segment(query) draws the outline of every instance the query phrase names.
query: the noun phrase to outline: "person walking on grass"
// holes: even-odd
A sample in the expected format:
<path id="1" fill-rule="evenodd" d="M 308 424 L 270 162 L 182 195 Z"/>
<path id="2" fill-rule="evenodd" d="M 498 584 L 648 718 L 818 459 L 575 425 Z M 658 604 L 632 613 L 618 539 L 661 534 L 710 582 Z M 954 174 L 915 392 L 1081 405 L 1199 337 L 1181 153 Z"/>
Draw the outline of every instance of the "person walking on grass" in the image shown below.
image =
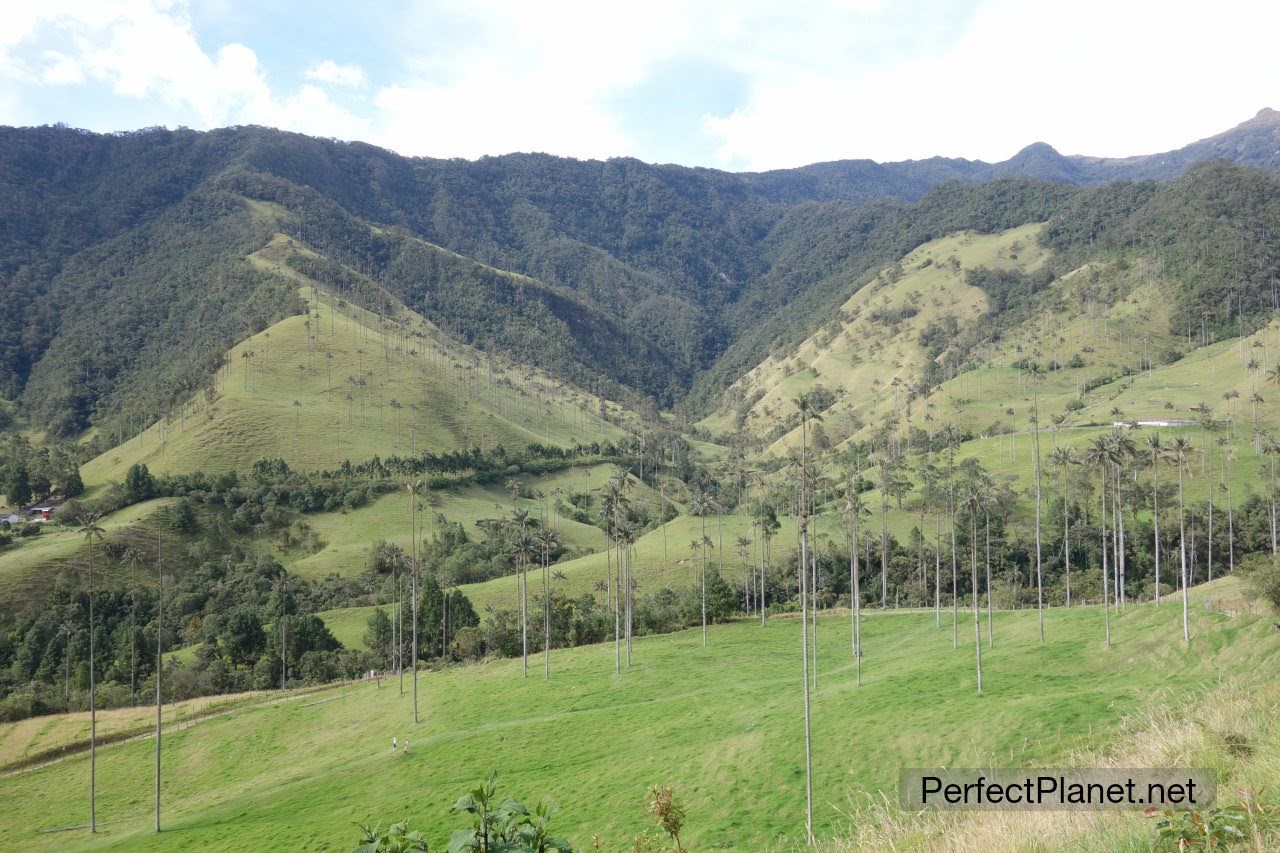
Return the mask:
<path id="1" fill-rule="evenodd" d="M 394 735 L 392 739 L 392 744 L 393 752 L 397 751 L 398 745 L 398 738 Z"/>

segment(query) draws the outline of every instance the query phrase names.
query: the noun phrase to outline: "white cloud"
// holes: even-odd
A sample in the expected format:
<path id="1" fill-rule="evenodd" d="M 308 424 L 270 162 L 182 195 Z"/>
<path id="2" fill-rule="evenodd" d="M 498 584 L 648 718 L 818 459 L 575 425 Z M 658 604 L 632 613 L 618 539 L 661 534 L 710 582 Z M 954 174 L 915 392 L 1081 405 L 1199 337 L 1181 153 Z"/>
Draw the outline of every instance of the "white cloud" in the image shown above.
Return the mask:
<path id="1" fill-rule="evenodd" d="M 322 135 L 367 133 L 367 123 L 336 104 L 318 87 L 307 85 L 292 93 L 274 94 L 255 52 L 242 43 L 224 44 L 210 54 L 201 47 L 184 5 L 158 0 L 143 2 L 115 0 L 86 4 L 56 1 L 32 7 L 11 18 L 6 10 L 0 39 L 0 76 L 26 84 L 67 85 L 90 81 L 103 85 L 120 98 L 161 104 L 171 117 L 168 123 L 208 127 L 245 123 L 267 124 Z M 56 43 L 60 49 L 43 51 L 44 65 L 36 75 L 16 52 L 25 43 Z M 52 119 L 75 123 L 75 116 L 57 116 Z"/>
<path id="2" fill-rule="evenodd" d="M 728 115 L 707 117 L 706 128 L 720 140 L 719 164 L 760 170 L 853 156 L 887 160 L 945 155 L 1003 159 L 1031 141 L 1045 140 L 1064 152 L 1115 156 L 1166 150 L 1227 128 L 1280 99 L 1280 74 L 1271 45 L 1280 22 L 1280 6 L 1220 1 L 1211 12 L 1175 3 L 1120 3 L 1085 0 L 1065 5 L 1019 2 L 987 3 L 951 48 L 923 61 L 883 65 L 863 73 L 831 76 L 809 68 L 759 76 L 750 102 Z"/>
<path id="3" fill-rule="evenodd" d="M 358 87 L 364 82 L 365 76 L 363 69 L 353 64 L 339 64 L 331 60 L 326 60 L 312 67 L 305 72 L 306 77 L 320 82 L 343 87 Z"/>
<path id="4" fill-rule="evenodd" d="M 1177 2 L 1081 0 L 1053 5 L 1032 0 L 807 0 L 793 7 L 766 0 L 729 2 L 654 0 L 640 7 L 573 0 L 548 4 L 495 0 L 415 6 L 385 21 L 386 46 L 379 63 L 341 64 L 329 58 L 305 69 L 272 70 L 309 81 L 296 88 L 275 83 L 251 44 L 261 44 L 252 29 L 220 45 L 201 42 L 182 0 L 45 0 L 0 6 L 0 122 L 19 116 L 78 123 L 44 104 L 43 91 L 56 86 L 63 97 L 77 86 L 102 88 L 172 125 L 268 124 L 319 135 L 366 139 L 408 154 L 475 157 L 518 149 L 584 157 L 637 154 L 627 99 L 663 67 L 712 68 L 734 82 L 738 105 L 683 131 L 691 137 L 687 150 L 715 150 L 714 166 L 760 169 L 850 157 L 897 159 L 943 155 L 1002 159 L 1030 141 L 1045 140 L 1067 153 L 1118 155 L 1166 150 L 1228 127 L 1265 105 L 1280 106 L 1280 65 L 1273 63 L 1272 35 L 1280 25 L 1280 4 L 1219 0 L 1210 12 Z M 346 33 L 333 32 L 333 43 L 308 43 L 318 56 L 335 55 Z M 662 104 L 647 103 L 645 115 L 662 115 Z"/>
<path id="5" fill-rule="evenodd" d="M 48 85 L 74 85 L 82 83 L 86 77 L 79 63 L 74 59 L 56 51 L 46 51 L 43 57 L 47 63 L 41 71 L 41 81 Z"/>

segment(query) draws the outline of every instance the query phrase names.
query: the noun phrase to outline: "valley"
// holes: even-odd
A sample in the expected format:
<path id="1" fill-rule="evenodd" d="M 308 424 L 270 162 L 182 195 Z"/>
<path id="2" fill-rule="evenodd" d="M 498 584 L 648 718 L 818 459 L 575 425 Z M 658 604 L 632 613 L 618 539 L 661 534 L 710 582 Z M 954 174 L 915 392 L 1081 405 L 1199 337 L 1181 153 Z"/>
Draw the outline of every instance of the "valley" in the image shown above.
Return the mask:
<path id="1" fill-rule="evenodd" d="M 48 157 L 43 142 L 118 153 L 127 167 L 85 159 L 82 173 L 58 172 L 39 228 L 91 236 L 55 245 L 15 233 L 0 245 L 5 285 L 38 282 L 40 300 L 0 322 L 0 519 L 0 640 L 0 848 L 341 849 L 359 844 L 359 827 L 407 819 L 435 848 L 467 819 L 449 807 L 494 771 L 502 794 L 562 806 L 552 826 L 578 849 L 668 849 L 645 799 L 667 784 L 687 813 L 682 849 L 1150 849 L 1154 823 L 1139 813 L 909 813 L 896 804 L 899 767 L 1205 766 L 1217 773 L 1223 806 L 1265 797 L 1278 760 L 1277 505 L 1280 494 L 1280 251 L 1280 185 L 1255 143 L 1278 126 L 1270 113 L 1226 134 L 1250 155 L 1161 171 L 1148 161 L 1067 158 L 1035 148 L 998 167 L 960 161 L 953 181 L 906 180 L 873 197 L 850 164 L 751 174 L 526 155 L 447 162 L 254 127 L 211 132 L 154 131 L 119 139 L 6 129 L 14 184 Z M 156 682 L 166 723 L 160 767 L 165 832 L 153 834 Z M 86 833 L 89 718 L 94 718 L 95 833 Z M 112 189 L 92 211 L 77 204 L 88 181 Z M 144 193 L 143 171 L 182 198 Z M 1249 817 L 1267 844 L 1280 828 Z M 1230 150 L 1218 136 L 1185 150 Z"/>

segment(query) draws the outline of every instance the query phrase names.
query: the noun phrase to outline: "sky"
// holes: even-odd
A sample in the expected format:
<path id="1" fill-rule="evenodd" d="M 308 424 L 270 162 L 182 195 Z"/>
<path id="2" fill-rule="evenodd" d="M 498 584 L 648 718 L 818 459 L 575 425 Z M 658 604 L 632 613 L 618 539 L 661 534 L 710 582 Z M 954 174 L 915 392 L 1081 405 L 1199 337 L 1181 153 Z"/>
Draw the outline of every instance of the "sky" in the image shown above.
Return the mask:
<path id="1" fill-rule="evenodd" d="M 153 126 L 207 128 L 251 123 L 375 144 L 409 155 L 472 158 L 521 150 L 585 158 L 635 156 L 645 161 L 757 171 L 838 159 L 903 160 L 939 155 L 1001 161 L 1031 142 L 1045 141 L 1064 153 L 1121 156 L 1169 150 L 1229 128 L 1268 106 L 1280 107 L 1280 63 L 1273 58 L 1280 4 L 1257 0 L 1198 3 L 1115 0 L 777 0 L 601 2 L 580 0 L 322 3 L 293 0 L 0 0 L 0 125 L 65 124 L 103 132 Z"/>

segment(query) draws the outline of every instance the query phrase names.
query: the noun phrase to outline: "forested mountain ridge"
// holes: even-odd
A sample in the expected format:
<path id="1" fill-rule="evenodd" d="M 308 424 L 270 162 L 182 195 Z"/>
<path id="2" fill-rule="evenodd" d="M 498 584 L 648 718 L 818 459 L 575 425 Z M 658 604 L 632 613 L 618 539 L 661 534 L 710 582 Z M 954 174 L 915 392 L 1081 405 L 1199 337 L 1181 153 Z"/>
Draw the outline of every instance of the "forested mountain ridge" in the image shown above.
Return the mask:
<path id="1" fill-rule="evenodd" d="M 635 160 L 586 161 L 519 153 L 473 161 L 406 158 L 370 145 L 315 139 L 253 126 L 207 132 L 151 130 L 105 136 L 58 127 L 0 129 L 0 300 L 0 397 L 19 400 L 35 427 L 66 436 L 124 414 L 153 420 L 207 381 L 221 355 L 235 343 L 300 309 L 291 286 L 244 262 L 280 229 L 319 254 L 369 276 L 438 325 L 474 345 L 501 351 L 613 396 L 632 393 L 705 411 L 723 388 L 781 344 L 800 342 L 875 271 L 928 240 L 961 230 L 997 231 L 1141 195 L 1149 189 L 1083 191 L 1070 186 L 1132 175 L 1168 177 L 1197 157 L 1225 155 L 1273 169 L 1276 114 L 1268 111 L 1230 132 L 1169 154 L 1121 161 L 1061 157 L 1039 144 L 995 166 L 943 160 L 877 165 L 880 182 L 852 178 L 840 163 L 758 175 L 645 164 Z M 286 212 L 285 224 L 264 221 L 245 201 L 270 201 Z"/>
<path id="2" fill-rule="evenodd" d="M 956 158 L 935 157 L 923 160 L 879 163 L 869 160 L 841 160 L 788 169 L 743 174 L 744 180 L 772 200 L 795 202 L 806 200 L 843 200 L 863 202 L 886 196 L 914 200 L 922 197 L 934 186 L 949 180 L 986 181 L 1012 174 L 1085 186 L 1117 180 L 1168 180 L 1176 177 L 1192 165 L 1206 160 L 1223 159 L 1272 171 L 1280 167 L 1280 112 L 1264 107 L 1254 117 L 1229 130 L 1167 152 L 1118 158 L 1063 155 L 1043 141 L 1029 144 L 1008 160 L 994 163 Z"/>

